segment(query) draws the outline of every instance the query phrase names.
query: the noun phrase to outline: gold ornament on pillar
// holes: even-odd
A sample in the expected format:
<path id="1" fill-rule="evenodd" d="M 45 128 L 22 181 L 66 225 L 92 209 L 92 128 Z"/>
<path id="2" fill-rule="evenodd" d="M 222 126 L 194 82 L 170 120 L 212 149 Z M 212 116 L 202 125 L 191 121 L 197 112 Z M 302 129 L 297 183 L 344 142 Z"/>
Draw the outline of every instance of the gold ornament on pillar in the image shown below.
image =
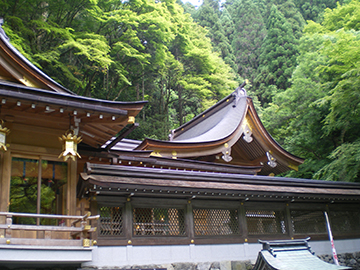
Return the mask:
<path id="1" fill-rule="evenodd" d="M 4 121 L 0 119 L 0 149 L 5 152 L 7 151 L 6 141 L 6 137 L 10 132 L 9 128 L 3 127 Z"/>
<path id="2" fill-rule="evenodd" d="M 81 142 L 83 138 L 76 136 L 74 130 L 70 129 L 65 134 L 60 137 L 59 138 L 63 145 L 63 152 L 59 155 L 59 159 L 62 156 L 65 162 L 69 157 L 75 161 L 77 157 L 81 158 L 81 157 L 77 151 L 77 144 Z"/>

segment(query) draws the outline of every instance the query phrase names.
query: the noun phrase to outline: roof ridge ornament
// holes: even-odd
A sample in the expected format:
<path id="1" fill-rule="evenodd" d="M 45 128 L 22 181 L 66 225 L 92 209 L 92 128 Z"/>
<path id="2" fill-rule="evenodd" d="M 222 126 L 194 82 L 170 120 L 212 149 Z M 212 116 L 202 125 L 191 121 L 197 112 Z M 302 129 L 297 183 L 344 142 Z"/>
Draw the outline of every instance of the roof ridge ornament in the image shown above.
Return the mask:
<path id="1" fill-rule="evenodd" d="M 237 104 L 241 96 L 242 97 L 247 95 L 246 91 L 244 87 L 249 81 L 246 79 L 240 86 L 236 88 L 233 94 L 235 95 L 235 97 L 233 107 L 236 107 Z"/>

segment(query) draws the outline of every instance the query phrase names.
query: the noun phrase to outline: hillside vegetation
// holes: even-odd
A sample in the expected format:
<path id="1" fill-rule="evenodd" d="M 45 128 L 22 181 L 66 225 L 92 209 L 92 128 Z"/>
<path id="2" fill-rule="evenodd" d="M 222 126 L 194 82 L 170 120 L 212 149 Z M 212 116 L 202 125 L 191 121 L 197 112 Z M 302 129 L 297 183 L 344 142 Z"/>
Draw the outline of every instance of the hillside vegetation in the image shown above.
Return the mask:
<path id="1" fill-rule="evenodd" d="M 28 58 L 50 76 L 77 94 L 97 98 L 126 101 L 149 100 L 148 104 L 138 118 L 141 126 L 131 134 L 134 139 L 149 137 L 165 140 L 170 130 L 179 126 L 230 93 L 246 78 L 251 82 L 246 87 L 255 104 L 268 131 L 288 151 L 306 159 L 298 172 L 291 172 L 287 176 L 340 181 L 360 181 L 360 89 L 360 1 L 306 0 L 229 0 L 222 2 L 207 0 L 199 7 L 173 0 L 15 0 L 0 0 L 0 15 L 5 19 L 4 28 L 12 43 Z"/>

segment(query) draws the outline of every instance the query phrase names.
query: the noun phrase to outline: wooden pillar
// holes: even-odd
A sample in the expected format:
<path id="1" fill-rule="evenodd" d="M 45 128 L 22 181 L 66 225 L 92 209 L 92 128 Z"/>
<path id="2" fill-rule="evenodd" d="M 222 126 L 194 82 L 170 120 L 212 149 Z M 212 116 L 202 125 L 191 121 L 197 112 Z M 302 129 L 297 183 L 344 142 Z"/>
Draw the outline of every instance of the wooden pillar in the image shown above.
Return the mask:
<path id="1" fill-rule="evenodd" d="M 98 239 L 98 235 L 100 232 L 100 220 L 91 220 L 90 224 L 91 224 L 92 227 L 96 227 L 97 229 L 96 231 L 91 233 L 90 236 L 90 238 L 97 241 Z M 92 215 L 98 215 L 99 213 L 97 200 L 96 202 L 96 197 L 95 196 L 93 200 L 92 198 L 89 203 L 90 203 L 90 210 Z M 84 212 L 86 212 L 85 210 Z"/>
<path id="2" fill-rule="evenodd" d="M 247 242 L 248 236 L 247 222 L 246 217 L 246 212 L 244 202 L 242 202 L 240 203 L 239 212 L 239 218 L 240 234 L 242 235 L 245 240 L 245 242 Z"/>
<path id="3" fill-rule="evenodd" d="M 133 230 L 132 225 L 133 225 L 132 214 L 132 210 L 131 199 L 129 198 L 127 198 L 124 209 L 124 224 L 125 236 L 128 241 L 128 244 L 131 245 L 132 243 Z"/>
<path id="4" fill-rule="evenodd" d="M 193 213 L 193 209 L 190 199 L 186 205 L 185 214 L 185 218 L 186 232 L 187 236 L 190 238 L 190 242 L 192 239 L 193 241 L 195 236 L 194 229 L 194 224 Z"/>
<path id="5" fill-rule="evenodd" d="M 294 239 L 294 233 L 292 223 L 291 217 L 291 213 L 290 208 L 288 203 L 286 203 L 285 213 L 286 227 L 288 231 L 288 234 L 290 239 Z"/>
<path id="6" fill-rule="evenodd" d="M 10 191 L 11 169 L 11 156 L 10 149 L 7 149 L 9 150 L 5 152 L 1 152 L 0 157 L 0 211 L 5 212 L 9 211 Z"/>
<path id="7" fill-rule="evenodd" d="M 76 215 L 76 196 L 77 176 L 77 161 L 75 160 L 69 159 L 68 164 L 68 177 L 67 188 L 66 195 L 67 193 L 66 202 L 66 213 L 64 214 L 71 215 Z"/>

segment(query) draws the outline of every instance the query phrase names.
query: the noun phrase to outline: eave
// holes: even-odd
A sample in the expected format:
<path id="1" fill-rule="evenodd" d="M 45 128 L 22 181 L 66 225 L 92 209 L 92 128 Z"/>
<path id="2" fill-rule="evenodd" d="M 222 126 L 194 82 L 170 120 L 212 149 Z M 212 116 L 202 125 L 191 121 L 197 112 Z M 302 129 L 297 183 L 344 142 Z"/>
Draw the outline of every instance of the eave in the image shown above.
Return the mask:
<path id="1" fill-rule="evenodd" d="M 32 125 L 33 129 L 41 130 L 45 129 L 52 133 L 61 135 L 72 126 L 74 128 L 79 128 L 79 135 L 81 135 L 84 143 L 97 148 L 102 146 L 110 139 L 124 128 L 128 124 L 134 122 L 137 115 L 146 103 L 145 101 L 135 102 L 116 102 L 54 92 L 3 81 L 0 81 L 0 91 L 1 113 L 0 117 L 5 121 L 5 125 L 11 124 L 14 128 L 23 129 L 27 125 Z"/>
<path id="2" fill-rule="evenodd" d="M 262 166 L 236 166 L 229 164 L 212 164 L 214 163 L 185 159 L 173 159 L 150 156 L 151 151 L 108 151 L 102 148 L 95 151 L 92 149 L 86 149 L 83 144 L 80 144 L 78 149 L 81 156 L 92 158 L 98 158 L 102 160 L 108 160 L 110 164 L 115 165 L 127 166 L 135 168 L 155 168 L 164 170 L 170 170 L 172 169 L 182 171 L 194 171 L 227 173 L 250 175 L 256 175 L 261 170 Z"/>
<path id="3" fill-rule="evenodd" d="M 282 173 L 291 169 L 297 170 L 298 166 L 303 163 L 303 159 L 293 155 L 281 147 L 271 136 L 264 127 L 259 118 L 253 104 L 252 99 L 241 93 L 237 90 L 232 94 L 215 105 L 186 124 L 172 132 L 170 141 L 162 141 L 150 139 L 146 139 L 135 149 L 140 150 L 149 150 L 153 151 L 152 155 L 171 158 L 183 158 L 194 159 L 218 163 L 227 163 L 242 166 L 262 166 L 263 168 L 259 174 L 265 175 Z"/>
<path id="4" fill-rule="evenodd" d="M 85 172 L 81 174 L 80 180 L 78 186 L 78 197 L 84 197 L 102 195 L 106 196 L 145 197 L 161 197 L 172 198 L 237 200 L 250 201 L 268 201 L 309 202 L 311 201 L 328 203 L 350 201 L 360 202 L 360 184 L 356 183 L 332 182 L 327 181 L 260 176 L 225 173 L 190 171 L 177 170 L 173 169 L 145 168 L 133 167 L 118 165 L 104 165 L 87 163 Z"/>

